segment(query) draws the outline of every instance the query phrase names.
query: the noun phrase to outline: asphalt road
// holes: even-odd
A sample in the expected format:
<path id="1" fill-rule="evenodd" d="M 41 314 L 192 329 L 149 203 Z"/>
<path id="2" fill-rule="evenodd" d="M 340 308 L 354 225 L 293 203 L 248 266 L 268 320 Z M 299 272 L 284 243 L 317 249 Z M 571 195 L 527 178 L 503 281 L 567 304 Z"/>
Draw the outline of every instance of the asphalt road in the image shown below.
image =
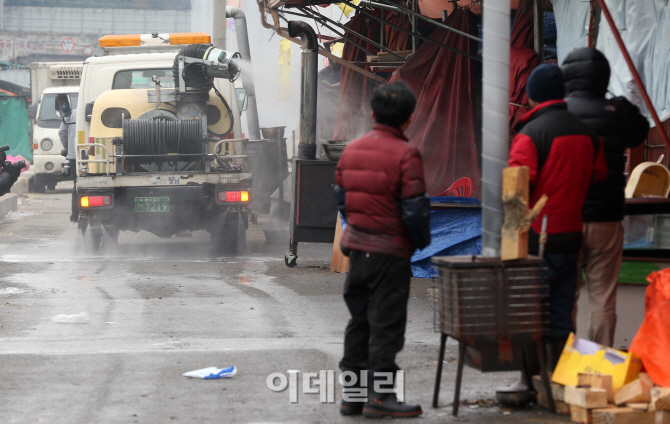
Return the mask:
<path id="1" fill-rule="evenodd" d="M 298 385 L 277 393 L 269 389 L 265 380 L 271 373 L 337 371 L 348 314 L 341 297 L 345 275 L 329 272 L 330 245 L 300 244 L 298 266 L 288 270 L 282 260 L 287 243 L 266 243 L 263 224 L 249 226 L 249 253 L 238 257 L 217 257 L 210 251 L 208 234 L 199 231 L 186 238 L 160 239 L 148 233 L 120 233 L 118 252 L 102 257 L 83 252 L 80 231 L 68 222 L 70 194 L 64 183 L 56 192 L 22 197 L 18 210 L 0 222 L 0 422 L 5 423 L 332 423 L 362 422 L 366 419 L 341 417 L 338 412 L 340 389 L 335 385 L 334 403 L 322 403 L 318 394 L 303 394 L 301 377 Z M 430 407 L 436 370 L 439 334 L 434 331 L 434 289 L 432 280 L 413 280 L 406 345 L 397 362 L 406 370 L 406 399 L 423 405 L 424 415 L 413 422 L 529 423 L 570 421 L 537 407 L 515 410 L 501 409 L 494 401 L 494 388 L 514 380 L 514 373 L 481 373 L 466 367 L 461 398 L 463 402 L 459 418 L 451 417 L 457 346 L 450 340 L 445 358 L 439 409 Z M 224 368 L 235 364 L 239 373 L 229 379 L 205 380 L 182 377 L 182 373 L 208 367 Z M 90 321 L 78 324 L 63 324 L 50 321 L 55 315 L 87 313 Z M 297 403 L 288 402 L 292 388 L 299 394 Z"/>

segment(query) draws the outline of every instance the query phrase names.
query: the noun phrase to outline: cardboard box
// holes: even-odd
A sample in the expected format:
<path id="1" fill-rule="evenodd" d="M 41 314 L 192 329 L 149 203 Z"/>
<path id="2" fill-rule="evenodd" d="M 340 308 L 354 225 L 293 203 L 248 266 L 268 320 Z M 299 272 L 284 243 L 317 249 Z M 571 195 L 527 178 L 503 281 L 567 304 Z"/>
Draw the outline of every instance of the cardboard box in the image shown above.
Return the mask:
<path id="1" fill-rule="evenodd" d="M 612 376 L 612 390 L 615 392 L 626 384 L 637 379 L 641 368 L 641 361 L 635 354 L 627 353 L 600 345 L 590 341 L 577 338 L 571 333 L 560 357 L 552 378 L 553 382 L 565 385 L 578 385 L 578 373 L 598 373 Z"/>

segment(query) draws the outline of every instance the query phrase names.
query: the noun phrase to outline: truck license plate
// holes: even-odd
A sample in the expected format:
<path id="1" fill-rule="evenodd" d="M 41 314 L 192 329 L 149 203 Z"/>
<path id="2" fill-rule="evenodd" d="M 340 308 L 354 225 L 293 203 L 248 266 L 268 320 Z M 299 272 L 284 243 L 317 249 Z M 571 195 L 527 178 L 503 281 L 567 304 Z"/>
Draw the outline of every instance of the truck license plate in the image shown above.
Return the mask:
<path id="1" fill-rule="evenodd" d="M 169 197 L 135 197 L 135 212 L 169 212 Z"/>

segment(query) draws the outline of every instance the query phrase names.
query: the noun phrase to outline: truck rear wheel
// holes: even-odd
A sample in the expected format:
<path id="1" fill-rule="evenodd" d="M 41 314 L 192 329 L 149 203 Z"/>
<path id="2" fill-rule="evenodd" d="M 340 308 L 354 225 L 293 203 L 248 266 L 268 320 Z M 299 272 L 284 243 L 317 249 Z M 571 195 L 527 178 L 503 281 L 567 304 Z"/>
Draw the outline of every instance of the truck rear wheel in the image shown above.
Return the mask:
<path id="1" fill-rule="evenodd" d="M 45 191 L 46 182 L 44 176 L 39 174 L 35 174 L 33 178 L 33 191 L 36 193 L 44 193 Z"/>
<path id="2" fill-rule="evenodd" d="M 247 247 L 246 242 L 246 223 L 243 218 L 244 215 L 237 213 L 228 213 L 222 223 L 210 232 L 211 244 L 217 254 L 240 254 L 245 252 Z"/>

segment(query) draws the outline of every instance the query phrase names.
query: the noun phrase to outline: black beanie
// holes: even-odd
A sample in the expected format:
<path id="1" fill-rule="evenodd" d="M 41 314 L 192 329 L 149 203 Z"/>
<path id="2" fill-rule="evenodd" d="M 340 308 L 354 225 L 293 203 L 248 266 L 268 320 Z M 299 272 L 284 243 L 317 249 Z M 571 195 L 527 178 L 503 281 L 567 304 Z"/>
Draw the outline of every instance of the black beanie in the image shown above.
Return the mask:
<path id="1" fill-rule="evenodd" d="M 565 88 L 562 74 L 559 66 L 548 64 L 541 64 L 532 71 L 527 81 L 526 90 L 529 98 L 537 102 L 542 103 L 551 100 L 563 99 L 565 95 Z"/>

